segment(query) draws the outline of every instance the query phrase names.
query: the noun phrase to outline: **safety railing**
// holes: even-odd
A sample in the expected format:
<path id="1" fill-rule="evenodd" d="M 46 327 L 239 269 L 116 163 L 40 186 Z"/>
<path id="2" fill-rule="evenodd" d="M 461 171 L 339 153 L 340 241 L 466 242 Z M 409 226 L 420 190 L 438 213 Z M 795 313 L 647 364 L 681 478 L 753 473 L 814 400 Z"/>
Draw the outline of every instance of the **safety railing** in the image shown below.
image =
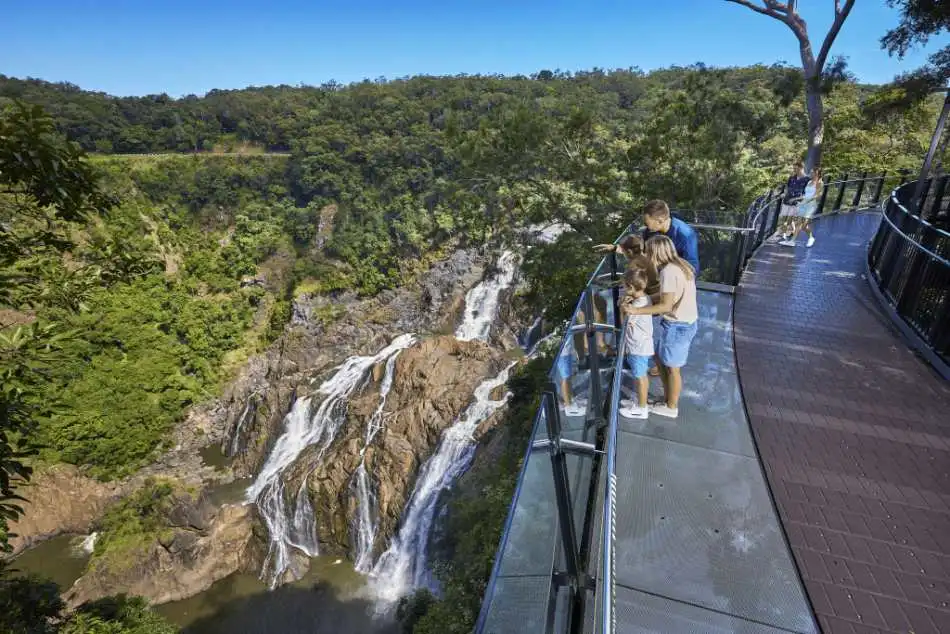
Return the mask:
<path id="1" fill-rule="evenodd" d="M 872 286 L 889 309 L 896 321 L 915 342 L 916 346 L 943 376 L 950 379 L 950 232 L 941 229 L 915 212 L 920 208 L 936 219 L 941 215 L 943 193 L 948 179 L 944 178 L 926 183 L 920 201 L 913 200 L 917 182 L 906 183 L 895 189 L 887 201 L 881 223 L 868 249 L 868 271 Z"/>
<path id="2" fill-rule="evenodd" d="M 620 311 L 620 278 L 626 262 L 621 254 L 611 252 L 599 262 L 578 302 L 559 345 L 519 477 L 475 630 L 479 634 L 499 634 L 532 632 L 614 632 L 614 508 L 617 486 L 615 469 L 618 416 L 623 358 L 623 321 Z M 745 212 L 674 212 L 698 231 L 701 284 L 712 290 L 727 290 L 736 284 L 750 255 L 776 230 L 784 189 L 779 187 L 758 198 Z M 864 176 L 828 181 L 819 204 L 819 212 L 834 208 L 857 209 L 878 204 L 887 175 Z M 615 244 L 637 227 L 630 225 Z"/>

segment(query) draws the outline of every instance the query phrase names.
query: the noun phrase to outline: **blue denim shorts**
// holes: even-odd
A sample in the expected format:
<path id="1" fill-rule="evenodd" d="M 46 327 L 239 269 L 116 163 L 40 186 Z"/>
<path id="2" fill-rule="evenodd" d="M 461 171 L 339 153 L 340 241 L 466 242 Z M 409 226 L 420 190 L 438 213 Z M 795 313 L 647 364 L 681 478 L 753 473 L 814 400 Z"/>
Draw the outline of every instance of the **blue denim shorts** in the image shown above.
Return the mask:
<path id="1" fill-rule="evenodd" d="M 691 343 L 698 330 L 698 320 L 692 323 L 676 322 L 663 319 L 660 324 L 661 335 L 658 350 L 658 355 L 664 366 L 679 368 L 686 364 Z"/>
<path id="2" fill-rule="evenodd" d="M 563 379 L 567 379 L 575 375 L 577 370 L 577 361 L 571 349 L 564 352 L 566 353 L 556 359 L 556 366 L 558 375 Z"/>
<path id="3" fill-rule="evenodd" d="M 627 368 L 629 368 L 635 378 L 640 378 L 646 376 L 651 358 L 653 357 L 639 355 L 627 354 L 625 359 Z"/>

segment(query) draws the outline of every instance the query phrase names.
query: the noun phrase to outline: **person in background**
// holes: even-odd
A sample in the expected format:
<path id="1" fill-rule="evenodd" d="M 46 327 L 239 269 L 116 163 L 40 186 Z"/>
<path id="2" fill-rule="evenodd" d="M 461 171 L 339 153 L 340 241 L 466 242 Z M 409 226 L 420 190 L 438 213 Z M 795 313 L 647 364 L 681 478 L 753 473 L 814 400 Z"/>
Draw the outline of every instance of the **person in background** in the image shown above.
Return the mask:
<path id="1" fill-rule="evenodd" d="M 805 173 L 803 162 L 799 160 L 793 165 L 793 171 L 786 184 L 785 192 L 780 213 L 778 231 L 770 240 L 774 242 L 787 241 L 791 237 L 798 212 L 798 205 L 802 201 L 809 178 Z"/>
<path id="2" fill-rule="evenodd" d="M 698 314 L 696 280 L 695 272 L 691 265 L 677 254 L 673 242 L 666 236 L 655 236 L 646 242 L 646 252 L 652 259 L 659 272 L 660 294 L 652 299 L 652 305 L 640 307 L 630 306 L 626 309 L 628 315 L 661 315 L 659 341 L 657 352 L 659 372 L 664 387 L 665 403 L 655 405 L 650 411 L 658 415 L 673 418 L 678 417 L 678 404 L 682 388 L 681 368 L 686 364 L 691 343 L 698 329 Z"/>
<path id="3" fill-rule="evenodd" d="M 625 364 L 632 374 L 637 394 L 637 402 L 624 401 L 619 413 L 623 416 L 636 419 L 646 419 L 649 413 L 648 396 L 649 380 L 647 374 L 649 362 L 654 353 L 653 320 L 651 316 L 646 314 L 633 314 L 630 310 L 649 307 L 652 301 L 647 293 L 648 276 L 645 268 L 631 268 L 626 269 L 624 277 L 624 298 L 621 304 L 621 309 L 627 320 L 624 332 L 625 342 Z"/>
<path id="4" fill-rule="evenodd" d="M 812 224 L 812 220 L 816 212 L 819 200 L 822 194 L 823 186 L 822 170 L 817 167 L 813 169 L 812 174 L 805 187 L 802 201 L 799 205 L 797 214 L 793 223 L 791 237 L 778 243 L 782 245 L 794 247 L 796 244 L 795 239 L 800 231 L 804 230 L 808 236 L 805 246 L 809 248 L 814 245 L 815 239 Z"/>

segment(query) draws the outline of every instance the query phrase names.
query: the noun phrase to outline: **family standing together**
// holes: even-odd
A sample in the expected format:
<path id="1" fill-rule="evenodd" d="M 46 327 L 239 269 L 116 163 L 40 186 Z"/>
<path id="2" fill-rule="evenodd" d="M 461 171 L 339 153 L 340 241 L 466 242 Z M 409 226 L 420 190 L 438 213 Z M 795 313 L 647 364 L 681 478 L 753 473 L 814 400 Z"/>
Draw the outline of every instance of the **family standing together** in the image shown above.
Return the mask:
<path id="1" fill-rule="evenodd" d="M 690 345 L 697 331 L 698 319 L 696 276 L 699 268 L 697 234 L 688 224 L 672 215 L 667 204 L 659 199 L 646 203 L 643 212 L 644 229 L 641 235 L 629 235 L 619 245 L 598 245 L 597 250 L 615 250 L 625 256 L 627 265 L 623 280 L 624 297 L 620 307 L 627 320 L 624 334 L 626 354 L 625 365 L 634 378 L 636 400 L 622 400 L 621 415 L 632 418 L 645 419 L 650 413 L 676 419 L 682 384 L 681 369 L 687 362 Z M 650 360 L 655 363 L 654 376 L 660 376 L 664 391 L 664 400 L 650 405 L 648 401 Z"/>

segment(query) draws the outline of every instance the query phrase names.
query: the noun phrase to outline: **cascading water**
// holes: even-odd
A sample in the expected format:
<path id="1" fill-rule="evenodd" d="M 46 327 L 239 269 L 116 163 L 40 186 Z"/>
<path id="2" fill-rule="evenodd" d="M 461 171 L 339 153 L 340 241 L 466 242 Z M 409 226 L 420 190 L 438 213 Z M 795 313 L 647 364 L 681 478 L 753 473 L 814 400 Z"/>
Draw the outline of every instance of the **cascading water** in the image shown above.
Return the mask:
<path id="1" fill-rule="evenodd" d="M 512 285 L 517 267 L 517 257 L 512 251 L 505 251 L 500 256 L 497 263 L 498 270 L 496 274 L 475 286 L 466 294 L 464 319 L 455 332 L 455 338 L 463 341 L 478 340 L 487 340 L 493 323 L 497 314 L 499 300 L 501 292 Z"/>
<path id="2" fill-rule="evenodd" d="M 339 428 L 345 419 L 347 399 L 364 383 L 370 369 L 377 363 L 412 345 L 416 340 L 413 334 L 402 334 L 374 356 L 352 356 L 339 365 L 334 375 L 318 387 L 316 394 L 324 398 L 311 414 L 311 397 L 298 399 L 284 420 L 284 430 L 254 482 L 247 490 L 245 496 L 246 503 L 256 503 L 269 531 L 271 540 L 261 577 L 267 580 L 272 588 L 278 585 L 291 564 L 291 549 L 295 547 L 310 556 L 318 555 L 318 543 L 315 527 L 314 513 L 306 489 L 306 478 L 296 496 L 293 515 L 288 512 L 286 494 L 282 475 L 308 446 L 319 446 L 316 461 L 320 460 L 335 438 Z"/>
<path id="3" fill-rule="evenodd" d="M 383 428 L 384 418 L 384 409 L 387 397 L 392 387 L 395 365 L 399 353 L 398 351 L 387 359 L 384 377 L 380 387 L 380 402 L 367 424 L 365 443 L 360 453 L 361 459 L 353 480 L 358 506 L 358 513 L 356 519 L 356 570 L 362 573 L 370 572 L 373 561 L 373 549 L 377 535 L 378 521 L 376 506 L 376 499 L 365 465 L 365 453 L 376 435 Z"/>
<path id="4" fill-rule="evenodd" d="M 230 439 L 229 448 L 227 455 L 231 457 L 235 456 L 239 447 L 241 434 L 248 419 L 253 416 L 253 410 L 257 410 L 255 401 L 256 395 L 251 395 L 247 400 L 244 408 L 240 416 Z"/>
<path id="5" fill-rule="evenodd" d="M 474 454 L 475 446 L 473 435 L 478 425 L 506 403 L 511 393 L 507 393 L 499 400 L 492 400 L 491 395 L 494 390 L 507 382 L 509 371 L 516 363 L 512 362 L 495 377 L 485 380 L 476 388 L 473 401 L 457 420 L 443 432 L 437 451 L 422 465 L 412 496 L 404 510 L 399 531 L 371 571 L 372 586 L 379 601 L 389 606 L 414 588 L 429 584 L 427 565 L 427 545 L 440 494 L 454 483 L 455 479 L 467 470 Z"/>

